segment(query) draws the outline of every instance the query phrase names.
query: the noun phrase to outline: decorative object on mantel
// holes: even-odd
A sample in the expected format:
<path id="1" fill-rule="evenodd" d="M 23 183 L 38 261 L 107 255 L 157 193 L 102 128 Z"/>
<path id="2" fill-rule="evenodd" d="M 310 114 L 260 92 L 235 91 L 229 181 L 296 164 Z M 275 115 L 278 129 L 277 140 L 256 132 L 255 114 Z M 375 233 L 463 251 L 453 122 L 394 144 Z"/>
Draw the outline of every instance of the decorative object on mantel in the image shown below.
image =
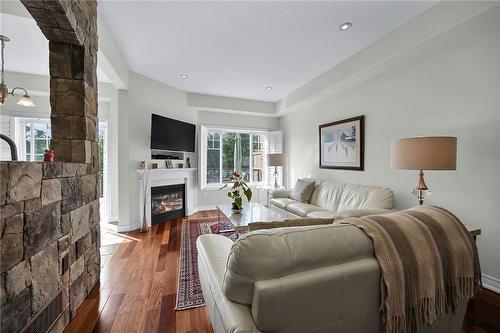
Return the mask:
<path id="1" fill-rule="evenodd" d="M 280 187 L 277 180 L 278 178 L 278 174 L 277 167 L 279 166 L 283 166 L 284 164 L 284 155 L 280 153 L 270 153 L 272 154 L 267 154 L 268 162 L 268 166 L 272 167 L 273 166 L 275 167 L 274 174 L 274 188 L 277 189 Z"/>
<path id="2" fill-rule="evenodd" d="M 424 174 L 423 170 L 456 170 L 456 160 L 457 138 L 448 136 L 434 136 L 432 137 L 421 137 L 407 138 L 396 140 L 391 142 L 391 164 L 392 168 L 407 170 L 419 170 L 419 178 L 415 187 L 412 191 L 417 197 L 420 206 L 424 204 L 424 193 L 431 194 L 424 180 Z"/>
<path id="3" fill-rule="evenodd" d="M 319 164 L 319 168 L 338 169 L 364 171 L 364 116 L 359 116 L 325 124 L 319 126 L 319 151 L 320 149 Z"/>
<path id="4" fill-rule="evenodd" d="M 174 168 L 173 163 L 171 160 L 167 160 L 165 161 L 166 165 L 167 170 L 168 169 L 172 169 Z"/>
<path id="5" fill-rule="evenodd" d="M 4 105 L 8 95 L 17 96 L 15 93 L 16 90 L 22 90 L 24 93 L 20 98 L 17 104 L 27 107 L 34 107 L 35 105 L 27 92 L 25 88 L 19 87 L 15 87 L 9 92 L 6 83 L 5 85 L 4 64 L 4 54 L 5 42 L 9 42 L 10 40 L 9 38 L 3 35 L 0 35 L 1 49 L 1 74 L 0 79 L 1 77 L 0 90 L 0 105 Z"/>
<path id="6" fill-rule="evenodd" d="M 50 149 L 46 149 L 44 155 L 44 161 L 53 162 L 55 157 L 54 150 Z"/>
<path id="7" fill-rule="evenodd" d="M 243 177 L 237 172 L 233 172 L 230 178 L 230 183 L 227 183 L 219 189 L 221 190 L 227 187 L 232 183 L 232 187 L 228 193 L 228 197 L 229 197 L 233 200 L 232 205 L 232 212 L 238 214 L 242 212 L 243 206 L 242 195 L 244 195 L 250 203 L 252 196 L 252 192 L 249 186 L 243 181 Z"/>
<path id="8" fill-rule="evenodd" d="M 186 159 L 186 166 L 187 168 L 191 168 L 190 158 L 188 156 Z"/>
<path id="9" fill-rule="evenodd" d="M 141 161 L 139 164 L 139 169 L 146 169 L 146 161 Z"/>
<path id="10" fill-rule="evenodd" d="M 159 164 L 157 163 L 152 163 L 152 169 L 158 169 L 159 168 Z"/>
<path id="11" fill-rule="evenodd" d="M 184 168 L 184 164 L 182 163 L 178 163 L 178 168 Z"/>
<path id="12" fill-rule="evenodd" d="M 143 204 L 143 216 L 142 223 L 140 231 L 141 233 L 148 232 L 149 228 L 147 218 L 147 206 L 148 198 L 151 192 L 147 190 L 149 185 L 149 178 L 151 170 L 147 169 L 144 169 L 143 186 L 143 193 L 144 197 Z"/>

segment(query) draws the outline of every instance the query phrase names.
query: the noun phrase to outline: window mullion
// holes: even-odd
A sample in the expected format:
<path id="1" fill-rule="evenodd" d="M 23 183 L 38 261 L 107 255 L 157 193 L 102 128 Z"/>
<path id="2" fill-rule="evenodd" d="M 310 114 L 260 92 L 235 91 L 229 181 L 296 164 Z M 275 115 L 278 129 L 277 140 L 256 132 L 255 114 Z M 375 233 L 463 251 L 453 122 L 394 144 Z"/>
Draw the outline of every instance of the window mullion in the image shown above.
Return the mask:
<path id="1" fill-rule="evenodd" d="M 219 180 L 220 184 L 222 184 L 223 174 L 223 157 L 222 159 L 223 153 L 223 134 L 221 133 L 219 133 L 219 161 L 220 159 L 219 166 L 220 170 L 219 175 Z"/>

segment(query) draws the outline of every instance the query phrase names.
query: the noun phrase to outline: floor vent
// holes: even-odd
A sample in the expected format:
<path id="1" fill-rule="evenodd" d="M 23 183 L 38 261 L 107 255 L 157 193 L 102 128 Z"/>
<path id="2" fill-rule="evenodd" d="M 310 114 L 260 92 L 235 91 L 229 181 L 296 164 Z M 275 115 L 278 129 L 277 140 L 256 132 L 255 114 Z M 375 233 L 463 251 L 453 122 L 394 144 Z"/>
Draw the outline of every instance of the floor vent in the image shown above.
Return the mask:
<path id="1" fill-rule="evenodd" d="M 24 333 L 45 333 L 49 331 L 62 314 L 62 292 L 59 292 L 51 302 L 49 303 L 40 311 L 37 314 L 26 326 L 21 332 Z"/>

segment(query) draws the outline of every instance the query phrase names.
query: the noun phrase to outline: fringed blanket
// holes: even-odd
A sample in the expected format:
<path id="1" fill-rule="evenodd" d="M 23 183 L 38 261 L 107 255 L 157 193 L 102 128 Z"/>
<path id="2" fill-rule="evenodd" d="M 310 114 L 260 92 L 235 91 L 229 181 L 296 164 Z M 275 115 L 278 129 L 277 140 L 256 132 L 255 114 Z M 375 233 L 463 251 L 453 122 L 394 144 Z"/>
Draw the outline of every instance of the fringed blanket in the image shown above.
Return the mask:
<path id="1" fill-rule="evenodd" d="M 384 319 L 388 333 L 414 332 L 426 325 L 432 324 L 440 314 L 455 310 L 459 300 L 465 297 L 470 299 L 481 284 L 481 276 L 476 244 L 463 224 L 452 214 L 444 209 L 428 206 L 421 206 L 399 212 L 346 219 L 341 222 L 353 225 L 361 229 L 373 240 L 375 255 L 381 268 L 383 280 L 385 284 Z"/>

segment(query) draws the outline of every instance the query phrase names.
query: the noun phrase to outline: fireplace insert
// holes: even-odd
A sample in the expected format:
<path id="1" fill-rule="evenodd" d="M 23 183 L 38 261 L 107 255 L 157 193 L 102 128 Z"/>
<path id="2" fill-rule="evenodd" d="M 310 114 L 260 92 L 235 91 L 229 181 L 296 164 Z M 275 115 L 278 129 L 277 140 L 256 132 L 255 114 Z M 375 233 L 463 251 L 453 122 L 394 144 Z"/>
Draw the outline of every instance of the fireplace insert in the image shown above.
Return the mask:
<path id="1" fill-rule="evenodd" d="M 178 185 L 174 185 L 155 187 L 151 187 L 151 218 L 152 224 L 162 223 L 176 218 L 185 216 L 185 184 L 180 184 Z"/>

